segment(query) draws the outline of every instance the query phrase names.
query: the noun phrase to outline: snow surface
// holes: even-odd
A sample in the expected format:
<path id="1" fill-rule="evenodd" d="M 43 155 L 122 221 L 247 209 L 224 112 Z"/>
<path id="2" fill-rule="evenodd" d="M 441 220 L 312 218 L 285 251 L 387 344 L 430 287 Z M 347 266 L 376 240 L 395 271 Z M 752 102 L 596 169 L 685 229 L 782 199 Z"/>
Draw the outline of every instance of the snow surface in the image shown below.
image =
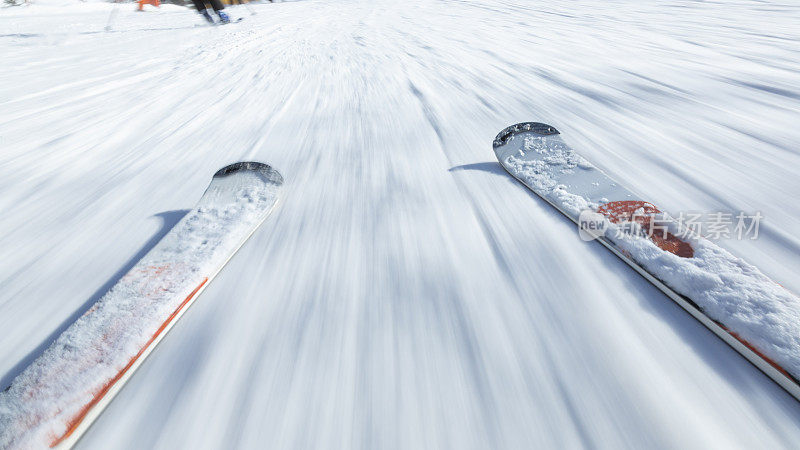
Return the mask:
<path id="1" fill-rule="evenodd" d="M 800 408 L 791 397 L 600 245 L 581 241 L 574 225 L 505 173 L 492 154 L 491 139 L 507 125 L 532 120 L 553 124 L 586 158 L 666 211 L 760 211 L 765 218 L 758 240 L 721 243 L 793 292 L 800 291 L 799 177 L 800 15 L 796 2 L 591 1 L 308 1 L 257 5 L 230 10 L 246 20 L 227 27 L 205 27 L 191 10 L 176 8 L 137 13 L 124 4 L 106 33 L 110 10 L 29 6 L 0 10 L 0 250 L 0 380 L 6 385 L 127 272 L 200 196 L 212 172 L 233 160 L 262 160 L 276 167 L 286 178 L 284 202 L 183 317 L 79 443 L 82 448 L 325 448 L 742 447 L 793 447 L 800 441 Z"/>
<path id="2" fill-rule="evenodd" d="M 268 172 L 242 171 L 215 178 L 195 209 L 191 211 L 106 294 L 73 324 L 38 358 L 15 379 L 9 389 L 0 394 L 0 448 L 42 448 L 61 441 L 74 421 L 81 419 L 81 413 L 112 380 L 129 368 L 172 315 L 183 309 L 186 299 L 195 297 L 200 289 L 217 274 L 233 254 L 263 221 L 278 199 L 280 177 L 271 168 Z"/>

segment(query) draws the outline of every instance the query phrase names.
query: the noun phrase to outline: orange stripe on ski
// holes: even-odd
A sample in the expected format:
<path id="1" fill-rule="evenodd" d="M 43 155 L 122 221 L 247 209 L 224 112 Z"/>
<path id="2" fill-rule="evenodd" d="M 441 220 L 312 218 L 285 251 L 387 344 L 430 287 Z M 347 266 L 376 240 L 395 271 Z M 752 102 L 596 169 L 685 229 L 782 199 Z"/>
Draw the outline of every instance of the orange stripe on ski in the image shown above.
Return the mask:
<path id="1" fill-rule="evenodd" d="M 658 230 L 662 233 L 657 232 L 652 223 L 652 218 L 648 215 L 655 214 L 662 212 L 658 208 L 648 202 L 627 200 L 609 202 L 599 207 L 596 211 L 607 217 L 611 222 L 616 224 L 625 221 L 637 221 L 647 233 L 650 240 L 656 245 L 663 250 L 684 258 L 692 258 L 694 255 L 694 250 L 689 243 L 685 242 L 671 233 L 666 232 L 666 230 Z M 635 214 L 638 210 L 642 210 L 642 215 L 636 216 Z"/>
<path id="2" fill-rule="evenodd" d="M 69 420 L 67 429 L 65 433 L 51 442 L 50 447 L 52 448 L 58 445 L 75 431 L 91 409 L 98 404 L 116 382 L 118 382 L 133 365 L 144 352 L 165 329 L 187 304 L 207 282 L 209 278 L 205 277 L 202 281 L 182 302 L 161 325 L 135 356 L 111 379 L 100 389 L 95 394 L 91 401 L 84 406 L 73 418 Z"/>
<path id="3" fill-rule="evenodd" d="M 748 348 L 782 374 L 791 380 L 794 378 L 776 362 L 762 353 L 761 351 L 744 339 L 737 334 L 718 322 L 716 323 L 720 326 L 733 337 Z"/>

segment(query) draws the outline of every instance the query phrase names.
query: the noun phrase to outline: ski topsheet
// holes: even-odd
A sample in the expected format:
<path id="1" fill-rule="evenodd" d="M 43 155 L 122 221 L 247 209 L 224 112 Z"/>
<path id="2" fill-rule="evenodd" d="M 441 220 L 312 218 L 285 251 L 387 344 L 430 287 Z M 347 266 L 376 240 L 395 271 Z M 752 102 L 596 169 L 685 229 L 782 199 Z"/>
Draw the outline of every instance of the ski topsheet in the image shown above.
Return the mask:
<path id="1" fill-rule="evenodd" d="M 52 343 L 48 349 L 16 378 L 8 389 L 0 394 L 0 448 L 24 448 L 69 447 L 74 444 L 168 331 L 233 255 L 266 218 L 276 204 L 283 180 L 279 173 L 266 164 L 251 162 L 231 164 L 217 172 L 197 205 L 106 294 Z"/>
<path id="2" fill-rule="evenodd" d="M 522 123 L 506 128 L 493 141 L 494 153 L 506 171 L 577 224 L 582 237 L 587 240 L 596 239 L 681 306 L 796 398 L 800 399 L 800 299 L 761 273 L 758 269 L 688 229 L 681 223 L 613 180 L 568 146 L 554 127 L 540 123 Z"/>

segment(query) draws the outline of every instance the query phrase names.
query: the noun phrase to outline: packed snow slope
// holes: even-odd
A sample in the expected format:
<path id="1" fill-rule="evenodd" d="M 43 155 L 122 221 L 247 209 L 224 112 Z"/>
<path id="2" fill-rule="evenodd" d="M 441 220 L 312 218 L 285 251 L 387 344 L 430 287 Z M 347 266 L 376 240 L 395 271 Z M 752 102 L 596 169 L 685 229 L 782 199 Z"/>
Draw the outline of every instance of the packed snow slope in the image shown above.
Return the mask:
<path id="1" fill-rule="evenodd" d="M 573 224 L 499 168 L 490 145 L 496 133 L 511 123 L 533 120 L 553 124 L 577 151 L 665 211 L 760 212 L 765 217 L 757 240 L 720 242 L 792 291 L 800 292 L 800 127 L 800 7 L 789 1 L 443 1 L 310 1 L 279 3 L 229 9 L 246 20 L 226 27 L 206 27 L 192 10 L 173 6 L 139 13 L 122 4 L 105 32 L 113 4 L 37 5 L 0 10 L 0 249 L 0 380 L 5 387 L 62 331 L 97 300 L 193 206 L 217 169 L 235 160 L 259 160 L 275 166 L 287 179 L 281 205 L 190 309 L 81 441 L 82 448 L 292 448 L 791 447 L 800 441 L 800 404 L 598 244 L 581 241 Z"/>

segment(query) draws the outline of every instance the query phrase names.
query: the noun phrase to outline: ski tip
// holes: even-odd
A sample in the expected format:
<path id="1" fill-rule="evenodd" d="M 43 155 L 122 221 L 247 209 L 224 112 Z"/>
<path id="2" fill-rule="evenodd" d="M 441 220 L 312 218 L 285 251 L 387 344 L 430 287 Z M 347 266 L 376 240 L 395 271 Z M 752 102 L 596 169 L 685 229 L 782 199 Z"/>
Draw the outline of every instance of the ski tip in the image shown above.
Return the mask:
<path id="1" fill-rule="evenodd" d="M 255 173 L 262 176 L 267 181 L 279 185 L 283 185 L 283 178 L 279 172 L 270 166 L 263 163 L 249 161 L 251 162 L 237 162 L 224 167 L 219 170 L 214 174 L 214 178 L 226 177 L 239 172 L 246 172 Z"/>
<path id="2" fill-rule="evenodd" d="M 554 127 L 543 123 L 533 122 L 525 122 L 510 126 L 501 131 L 496 137 L 492 146 L 496 148 L 505 144 L 511 137 L 524 132 L 530 132 L 544 136 L 560 134 Z"/>

